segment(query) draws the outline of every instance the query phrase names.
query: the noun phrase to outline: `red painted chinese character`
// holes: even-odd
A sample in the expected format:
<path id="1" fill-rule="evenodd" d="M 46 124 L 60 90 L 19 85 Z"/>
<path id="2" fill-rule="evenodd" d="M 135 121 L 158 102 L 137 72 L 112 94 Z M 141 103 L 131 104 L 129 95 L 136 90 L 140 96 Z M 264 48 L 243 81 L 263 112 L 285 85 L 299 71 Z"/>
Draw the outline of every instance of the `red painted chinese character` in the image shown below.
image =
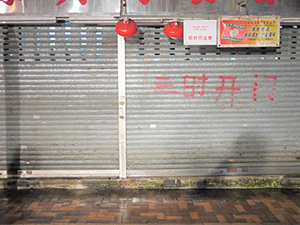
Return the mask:
<path id="1" fill-rule="evenodd" d="M 157 89 L 168 87 L 174 87 L 174 85 L 172 84 L 168 84 L 156 83 L 155 85 Z M 162 90 L 154 90 L 154 93 L 173 93 L 178 94 L 178 91 Z M 157 77 L 156 79 L 159 81 L 169 81 L 169 78 L 165 77 Z"/>
<path id="2" fill-rule="evenodd" d="M 272 95 L 268 95 L 268 98 L 272 101 L 274 101 L 275 88 L 277 79 L 277 76 L 270 76 L 264 75 L 264 78 L 267 79 L 273 79 L 274 81 L 273 86 Z"/>
<path id="3" fill-rule="evenodd" d="M 87 0 L 79 0 L 80 4 L 83 5 L 87 4 Z M 67 0 L 59 0 L 57 4 L 56 5 L 58 6 L 65 2 Z"/>
<path id="4" fill-rule="evenodd" d="M 258 83 L 256 82 L 254 82 L 253 95 L 253 101 L 257 101 L 257 91 Z M 253 76 L 256 78 L 258 78 L 258 75 L 256 74 Z"/>
<path id="5" fill-rule="evenodd" d="M 0 0 L 0 3 L 2 1 L 3 2 L 7 5 L 11 6 L 12 4 L 13 6 L 14 0 Z M 23 0 L 18 0 L 21 1 Z"/>
<path id="6" fill-rule="evenodd" d="M 184 77 L 184 88 L 183 93 L 185 97 L 193 97 L 194 99 L 195 95 L 195 90 L 196 80 L 200 81 L 204 81 L 202 83 L 202 91 L 197 93 L 201 94 L 199 95 L 202 96 L 204 95 L 205 81 L 208 80 L 208 79 L 204 73 L 202 76 L 202 78 L 197 78 L 196 76 L 192 76 L 186 75 Z M 192 85 L 188 85 L 186 84 L 187 78 L 189 78 L 193 79 L 193 83 Z M 186 94 L 185 92 L 186 88 L 191 88 L 192 90 L 192 94 Z M 199 85 L 196 87 L 200 88 L 200 85 Z"/>
<path id="7" fill-rule="evenodd" d="M 216 88 L 215 87 L 216 91 L 220 91 L 219 97 L 215 100 L 217 101 L 219 100 L 221 96 L 223 91 L 228 90 L 232 91 L 231 92 L 231 107 L 233 107 L 233 103 L 234 91 L 240 91 L 240 88 L 234 88 L 235 80 L 237 79 L 236 77 L 224 76 L 219 76 L 219 77 L 222 81 L 222 86 L 220 88 Z M 231 88 L 226 88 L 225 85 L 225 81 L 227 80 L 231 80 L 232 83 Z"/>
<path id="8" fill-rule="evenodd" d="M 203 1 L 201 0 L 192 0 L 192 4 L 197 5 L 201 3 Z M 204 0 L 212 4 L 215 3 L 215 0 Z"/>
<path id="9" fill-rule="evenodd" d="M 263 2 L 263 1 L 267 1 L 268 6 L 269 5 L 272 5 L 273 4 L 275 0 L 255 0 L 257 4 L 258 3 Z"/>
<path id="10" fill-rule="evenodd" d="M 143 5 L 147 5 L 150 1 L 151 0 L 139 0 Z"/>

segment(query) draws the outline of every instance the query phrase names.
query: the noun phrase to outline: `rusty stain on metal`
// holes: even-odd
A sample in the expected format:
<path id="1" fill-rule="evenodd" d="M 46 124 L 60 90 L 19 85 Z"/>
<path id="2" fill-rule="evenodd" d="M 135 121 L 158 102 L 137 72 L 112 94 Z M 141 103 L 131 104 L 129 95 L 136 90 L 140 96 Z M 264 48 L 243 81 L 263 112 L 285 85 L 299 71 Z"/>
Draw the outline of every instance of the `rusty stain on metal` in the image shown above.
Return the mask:
<path id="1" fill-rule="evenodd" d="M 125 102 L 124 101 L 120 101 L 119 104 L 120 105 L 125 105 Z"/>

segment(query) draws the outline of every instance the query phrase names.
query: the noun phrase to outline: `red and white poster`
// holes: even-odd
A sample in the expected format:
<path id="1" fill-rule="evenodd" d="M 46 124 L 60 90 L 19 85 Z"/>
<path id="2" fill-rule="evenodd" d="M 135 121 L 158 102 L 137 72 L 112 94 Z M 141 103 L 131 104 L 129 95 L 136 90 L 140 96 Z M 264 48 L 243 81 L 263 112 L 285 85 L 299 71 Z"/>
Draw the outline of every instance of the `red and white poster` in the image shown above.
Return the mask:
<path id="1" fill-rule="evenodd" d="M 280 29 L 280 21 L 278 17 L 262 17 L 260 18 L 254 18 L 256 19 L 248 18 L 243 19 L 239 18 L 220 18 L 218 25 L 218 47 L 279 47 Z"/>
<path id="2" fill-rule="evenodd" d="M 184 20 L 184 45 L 216 45 L 217 43 L 217 20 Z"/>

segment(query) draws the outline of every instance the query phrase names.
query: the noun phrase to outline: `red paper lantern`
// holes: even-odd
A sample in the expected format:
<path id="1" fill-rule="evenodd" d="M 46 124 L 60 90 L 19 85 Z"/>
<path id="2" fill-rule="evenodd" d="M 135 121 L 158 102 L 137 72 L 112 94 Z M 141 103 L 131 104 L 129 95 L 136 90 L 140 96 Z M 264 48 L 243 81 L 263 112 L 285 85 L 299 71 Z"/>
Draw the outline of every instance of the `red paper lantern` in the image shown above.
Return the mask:
<path id="1" fill-rule="evenodd" d="M 123 20 L 122 18 L 116 25 L 116 31 L 120 36 L 127 37 L 133 36 L 137 31 L 137 27 L 136 23 L 132 20 L 131 19 L 127 20 Z"/>
<path id="2" fill-rule="evenodd" d="M 267 4 L 270 5 L 274 4 L 274 0 L 267 0 L 267 1 Z M 266 0 L 254 0 L 257 2 L 255 3 L 259 3 L 265 1 L 266 1 Z"/>
<path id="3" fill-rule="evenodd" d="M 169 22 L 169 23 L 165 25 L 164 30 L 163 30 L 166 35 L 172 38 L 179 38 L 183 36 L 183 26 L 179 23 L 177 22 L 179 21 L 172 21 L 174 22 Z"/>
<path id="4" fill-rule="evenodd" d="M 151 0 L 139 0 L 143 5 L 147 5 L 150 1 Z"/>

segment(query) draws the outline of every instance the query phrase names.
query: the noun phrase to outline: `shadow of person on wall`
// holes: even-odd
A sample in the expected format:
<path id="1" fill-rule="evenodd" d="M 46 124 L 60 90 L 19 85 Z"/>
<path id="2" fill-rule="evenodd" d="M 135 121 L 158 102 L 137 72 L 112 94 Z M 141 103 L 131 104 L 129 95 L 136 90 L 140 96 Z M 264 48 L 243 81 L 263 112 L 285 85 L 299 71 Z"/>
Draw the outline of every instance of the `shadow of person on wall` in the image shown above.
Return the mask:
<path id="1" fill-rule="evenodd" d="M 20 162 L 21 158 L 20 140 L 20 121 L 21 107 L 20 98 L 19 65 L 19 55 L 20 51 L 19 40 L 18 36 L 14 30 L 18 27 L 9 26 L 5 32 L 4 45 L 4 60 L 3 64 L 5 80 L 5 91 L 6 109 L 5 113 L 6 117 L 6 160 L 7 176 L 8 178 L 4 188 L 11 189 L 17 189 L 17 181 L 19 177 L 18 173 L 21 168 Z"/>
<path id="2" fill-rule="evenodd" d="M 232 163 L 237 164 L 239 168 L 241 168 L 239 172 L 243 174 L 252 175 L 264 175 L 265 171 L 263 168 L 268 165 L 268 143 L 265 138 L 264 135 L 257 132 L 249 132 L 247 131 L 240 134 L 236 140 L 234 144 L 232 153 L 234 157 Z"/>

